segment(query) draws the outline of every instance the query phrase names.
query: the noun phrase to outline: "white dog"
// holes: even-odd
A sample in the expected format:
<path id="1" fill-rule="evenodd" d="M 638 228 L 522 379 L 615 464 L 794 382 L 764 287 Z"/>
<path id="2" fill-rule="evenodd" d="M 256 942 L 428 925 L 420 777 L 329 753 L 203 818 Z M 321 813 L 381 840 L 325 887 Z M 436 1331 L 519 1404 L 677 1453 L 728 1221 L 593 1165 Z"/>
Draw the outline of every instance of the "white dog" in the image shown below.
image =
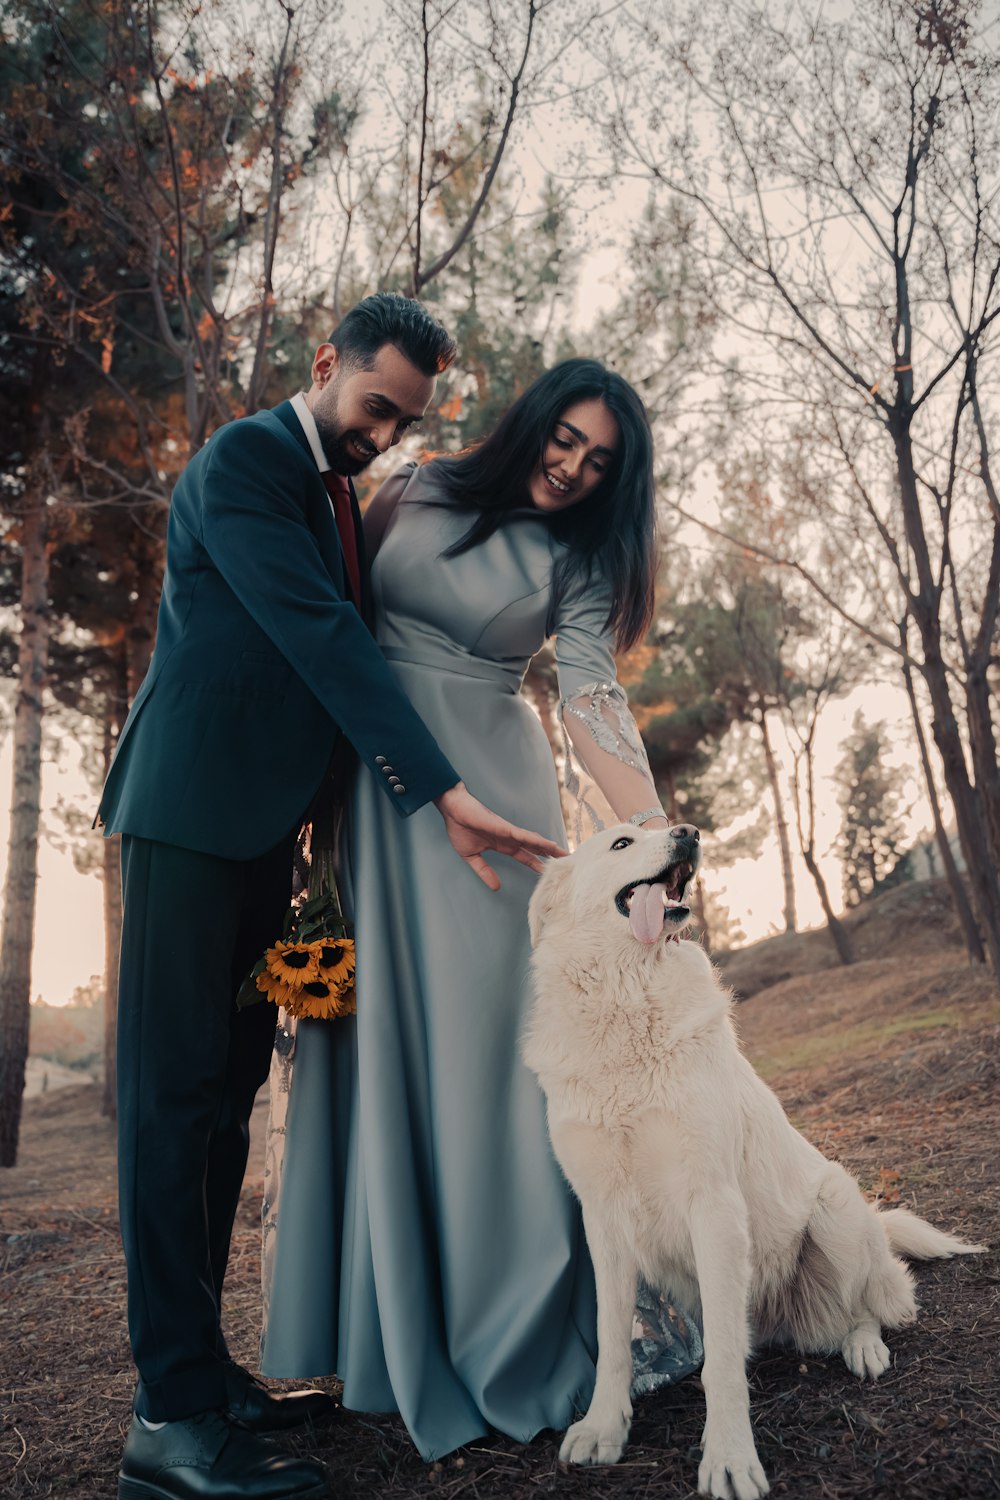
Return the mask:
<path id="1" fill-rule="evenodd" d="M 845 1169 L 827 1160 L 790 1125 L 776 1097 L 740 1053 L 730 1015 L 730 1001 L 700 945 L 674 940 L 690 919 L 682 898 L 699 860 L 698 831 L 686 825 L 667 832 L 622 825 L 594 835 L 573 856 L 548 864 L 529 906 L 535 999 L 523 1041 L 525 1059 L 545 1090 L 553 1149 L 580 1201 L 597 1281 L 599 1354 L 594 1395 L 587 1415 L 568 1430 L 559 1453 L 563 1461 L 616 1463 L 630 1428 L 631 1326 L 638 1274 L 675 1298 L 703 1321 L 706 1410 L 698 1488 L 720 1500 L 758 1500 L 769 1488 L 752 1439 L 745 1365 L 751 1343 L 787 1342 L 803 1352 L 840 1353 L 853 1374 L 877 1378 L 890 1364 L 880 1330 L 909 1324 L 917 1312 L 911 1275 L 894 1253 L 929 1259 L 982 1250 L 935 1229 L 904 1209 L 876 1213 Z"/>

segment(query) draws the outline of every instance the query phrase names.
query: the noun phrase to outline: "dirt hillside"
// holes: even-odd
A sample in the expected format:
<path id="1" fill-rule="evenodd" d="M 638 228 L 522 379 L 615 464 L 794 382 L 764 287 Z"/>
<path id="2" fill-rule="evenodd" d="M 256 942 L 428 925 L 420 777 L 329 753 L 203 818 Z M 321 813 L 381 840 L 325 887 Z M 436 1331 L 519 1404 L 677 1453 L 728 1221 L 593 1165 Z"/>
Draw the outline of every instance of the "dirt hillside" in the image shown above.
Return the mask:
<path id="1" fill-rule="evenodd" d="M 843 919 L 858 961 L 895 955 L 915 956 L 961 946 L 961 933 L 944 880 L 903 883 L 847 912 Z M 792 976 L 841 967 L 836 948 L 825 927 L 806 932 L 772 937 L 717 956 L 719 964 L 739 996 L 745 999 Z"/>

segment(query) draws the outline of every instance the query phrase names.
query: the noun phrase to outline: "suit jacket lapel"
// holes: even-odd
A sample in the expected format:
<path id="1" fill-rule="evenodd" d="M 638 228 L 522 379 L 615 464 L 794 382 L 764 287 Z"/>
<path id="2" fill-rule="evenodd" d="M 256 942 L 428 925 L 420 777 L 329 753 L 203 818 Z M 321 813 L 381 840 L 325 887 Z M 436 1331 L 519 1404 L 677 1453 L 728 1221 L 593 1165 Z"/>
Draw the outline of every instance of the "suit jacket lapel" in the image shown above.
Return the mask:
<path id="1" fill-rule="evenodd" d="M 348 479 L 352 514 L 355 526 L 362 591 L 362 597 L 358 604 L 359 613 L 370 627 L 373 621 L 371 592 L 362 517 L 353 480 Z M 332 532 L 335 542 L 346 597 L 351 597 L 345 561 L 331 502 L 318 469 L 315 475 L 325 501 L 319 513 L 327 519 L 323 529 L 327 535 Z M 312 453 L 309 443 L 290 401 L 285 401 L 272 410 L 272 415 L 277 418 L 312 460 Z M 325 539 L 321 534 L 321 546 Z"/>
<path id="2" fill-rule="evenodd" d="M 277 419 L 307 455 L 311 458 L 312 454 L 306 435 L 292 405 L 291 401 L 286 400 L 270 411 L 270 415 Z"/>

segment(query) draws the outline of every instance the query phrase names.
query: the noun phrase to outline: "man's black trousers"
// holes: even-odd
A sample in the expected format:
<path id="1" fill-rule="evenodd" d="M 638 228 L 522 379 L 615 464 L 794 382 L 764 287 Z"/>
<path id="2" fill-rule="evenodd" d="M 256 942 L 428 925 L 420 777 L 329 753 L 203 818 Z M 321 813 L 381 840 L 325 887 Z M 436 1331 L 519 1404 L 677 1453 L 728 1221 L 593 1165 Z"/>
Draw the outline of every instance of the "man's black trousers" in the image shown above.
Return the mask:
<path id="1" fill-rule="evenodd" d="M 276 1009 L 267 1000 L 237 1013 L 235 992 L 257 958 L 277 939 L 290 897 L 294 834 L 256 860 L 235 861 L 126 835 L 122 837 L 123 921 L 118 1024 L 119 1207 L 128 1278 L 128 1327 L 139 1378 L 135 1410 L 150 1420 L 174 1420 L 226 1405 L 225 1368 L 228 1355 L 220 1324 L 222 1287 L 249 1144 L 249 1119 L 255 1096 L 267 1076 L 275 1029 Z"/>

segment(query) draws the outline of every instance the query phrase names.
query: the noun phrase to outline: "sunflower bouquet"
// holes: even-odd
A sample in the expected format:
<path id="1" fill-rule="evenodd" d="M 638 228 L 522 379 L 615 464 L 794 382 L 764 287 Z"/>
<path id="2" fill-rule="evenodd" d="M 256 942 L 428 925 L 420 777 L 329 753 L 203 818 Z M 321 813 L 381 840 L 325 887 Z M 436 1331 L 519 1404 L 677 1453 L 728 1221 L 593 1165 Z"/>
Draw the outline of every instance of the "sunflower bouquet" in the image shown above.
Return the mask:
<path id="1" fill-rule="evenodd" d="M 340 905 L 333 866 L 332 848 L 312 846 L 308 886 L 286 912 L 281 938 L 257 961 L 238 991 L 236 1005 L 241 1009 L 265 999 L 285 1010 L 288 1016 L 332 1019 L 355 1013 L 355 946 Z"/>

